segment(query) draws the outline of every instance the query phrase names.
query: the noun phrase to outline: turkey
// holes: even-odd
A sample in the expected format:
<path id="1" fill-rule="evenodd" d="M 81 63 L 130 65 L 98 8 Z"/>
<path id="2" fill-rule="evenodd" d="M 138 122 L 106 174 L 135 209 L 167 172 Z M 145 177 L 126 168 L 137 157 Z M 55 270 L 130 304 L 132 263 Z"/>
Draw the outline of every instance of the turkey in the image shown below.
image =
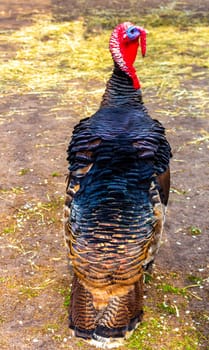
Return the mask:
<path id="1" fill-rule="evenodd" d="M 69 313 L 69 326 L 74 336 L 84 338 L 92 344 L 101 348 L 113 348 L 121 345 L 142 320 L 143 310 L 143 272 L 151 265 L 158 250 L 163 227 L 165 207 L 168 201 L 170 181 L 169 162 L 171 155 L 171 149 L 165 135 L 165 131 L 161 123 L 150 117 L 143 103 L 139 80 L 133 65 L 140 44 L 142 56 L 146 54 L 146 30 L 128 22 L 117 25 L 111 34 L 109 47 L 114 63 L 113 73 L 107 84 L 100 107 L 94 115 L 81 121 L 75 126 L 68 150 L 69 171 L 64 219 L 65 223 L 65 237 L 73 275 Z"/>

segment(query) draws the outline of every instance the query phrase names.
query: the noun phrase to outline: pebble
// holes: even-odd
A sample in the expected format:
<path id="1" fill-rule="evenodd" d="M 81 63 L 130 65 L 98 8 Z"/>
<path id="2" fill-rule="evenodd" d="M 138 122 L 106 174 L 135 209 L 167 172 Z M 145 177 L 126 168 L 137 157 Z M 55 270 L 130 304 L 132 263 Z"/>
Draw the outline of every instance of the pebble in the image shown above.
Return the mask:
<path id="1" fill-rule="evenodd" d="M 31 341 L 34 343 L 38 343 L 39 341 L 39 339 L 35 338 Z"/>

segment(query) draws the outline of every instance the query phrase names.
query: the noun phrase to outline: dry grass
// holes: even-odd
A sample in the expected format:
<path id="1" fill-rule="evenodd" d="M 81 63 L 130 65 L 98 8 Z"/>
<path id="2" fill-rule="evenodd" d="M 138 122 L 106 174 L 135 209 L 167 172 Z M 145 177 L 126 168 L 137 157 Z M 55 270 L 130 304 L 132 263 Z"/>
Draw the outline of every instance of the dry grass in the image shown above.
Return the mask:
<path id="1" fill-rule="evenodd" d="M 19 31 L 4 34 L 2 38 L 6 42 L 17 47 L 16 56 L 7 61 L 1 61 L 0 72 L 1 77 L 0 88 L 4 95 L 9 95 L 15 92 L 21 94 L 27 93 L 52 94 L 59 88 L 59 103 L 57 107 L 57 118 L 64 118 L 59 114 L 60 109 L 68 108 L 72 104 L 74 113 L 84 116 L 90 115 L 97 109 L 98 101 L 102 96 L 106 81 L 111 71 L 112 63 L 108 48 L 108 42 L 110 33 L 109 29 L 96 31 L 91 35 L 86 35 L 87 28 L 83 20 L 71 22 L 57 23 L 52 22 L 49 16 L 35 17 L 34 25 L 23 28 Z M 147 57 L 143 59 L 139 57 L 136 63 L 136 67 L 146 97 L 146 92 L 157 95 L 159 99 L 170 101 L 176 108 L 172 113 L 174 117 L 184 115 L 194 116 L 198 113 L 201 118 L 205 116 L 208 111 L 209 97 L 206 85 L 208 77 L 209 62 L 208 57 L 208 42 L 209 30 L 208 26 L 199 25 L 195 26 L 174 26 L 170 25 L 150 26 L 148 17 L 144 22 L 149 32 Z M 185 82 L 193 79 L 197 79 L 201 85 L 199 89 L 187 89 Z M 166 107 L 157 112 L 163 114 L 171 113 Z M 189 111 L 184 102 L 194 100 L 194 103 L 189 102 Z"/>
<path id="2" fill-rule="evenodd" d="M 70 91 L 73 99 L 83 97 L 82 80 L 86 83 L 91 81 L 103 83 L 108 78 L 108 71 L 111 71 L 112 62 L 108 49 L 109 30 L 103 30 L 86 37 L 86 28 L 82 20 L 73 22 L 52 23 L 50 17 L 37 17 L 33 26 L 23 28 L 19 31 L 9 34 L 5 33 L 2 38 L 10 44 L 15 44 L 18 48 L 15 58 L 1 63 L 0 71 L 1 77 L 1 89 L 8 94 L 13 92 L 14 84 L 18 93 L 33 92 L 37 93 L 60 88 L 66 90 L 66 85 L 70 82 Z M 182 90 L 181 85 L 184 81 L 196 77 L 200 80 L 205 78 L 206 71 L 209 67 L 207 46 L 209 31 L 207 26 L 178 27 L 169 25 L 165 26 L 151 27 L 147 25 L 149 32 L 147 57 L 143 60 L 139 57 L 136 66 L 144 89 L 156 89 L 158 96 L 164 96 L 177 99 L 186 98 L 188 93 L 186 89 Z M 205 102 L 206 92 L 203 85 L 202 91 L 198 91 L 198 99 Z M 95 93 L 94 85 L 87 94 Z M 101 95 L 102 90 L 98 89 L 95 94 Z"/>

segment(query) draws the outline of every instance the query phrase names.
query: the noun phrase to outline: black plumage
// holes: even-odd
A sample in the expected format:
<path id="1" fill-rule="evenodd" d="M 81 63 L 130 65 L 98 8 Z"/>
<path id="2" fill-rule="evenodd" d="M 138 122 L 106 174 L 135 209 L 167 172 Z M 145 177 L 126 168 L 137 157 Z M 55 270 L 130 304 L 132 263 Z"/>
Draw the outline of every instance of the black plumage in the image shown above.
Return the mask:
<path id="1" fill-rule="evenodd" d="M 142 317 L 143 271 L 153 260 L 158 248 L 164 220 L 164 207 L 167 203 L 170 183 L 169 170 L 169 160 L 171 156 L 171 150 L 166 138 L 164 128 L 157 120 L 153 120 L 149 115 L 143 103 L 140 89 L 136 90 L 133 86 L 132 79 L 116 65 L 107 86 L 100 108 L 92 117 L 84 119 L 74 128 L 73 135 L 68 150 L 69 171 L 65 215 L 65 230 L 66 240 L 69 250 L 69 256 L 73 269 L 73 279 L 70 312 L 70 326 L 76 336 L 88 339 L 93 339 L 93 343 L 102 347 L 111 347 L 120 343 L 113 340 L 126 337 L 128 332 L 134 329 Z"/>

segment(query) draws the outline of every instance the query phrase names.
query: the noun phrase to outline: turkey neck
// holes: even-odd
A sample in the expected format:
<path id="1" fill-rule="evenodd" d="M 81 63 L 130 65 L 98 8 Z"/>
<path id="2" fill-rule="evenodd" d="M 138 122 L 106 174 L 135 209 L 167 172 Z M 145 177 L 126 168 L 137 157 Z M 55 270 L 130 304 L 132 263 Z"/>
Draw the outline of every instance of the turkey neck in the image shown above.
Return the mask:
<path id="1" fill-rule="evenodd" d="M 128 106 L 137 107 L 141 107 L 146 108 L 143 105 L 141 89 L 137 89 L 139 90 L 134 89 L 132 79 L 124 72 L 120 69 L 116 63 L 111 77 L 107 83 L 106 89 L 101 103 L 101 107 L 108 107 L 112 106 L 117 107 Z"/>

